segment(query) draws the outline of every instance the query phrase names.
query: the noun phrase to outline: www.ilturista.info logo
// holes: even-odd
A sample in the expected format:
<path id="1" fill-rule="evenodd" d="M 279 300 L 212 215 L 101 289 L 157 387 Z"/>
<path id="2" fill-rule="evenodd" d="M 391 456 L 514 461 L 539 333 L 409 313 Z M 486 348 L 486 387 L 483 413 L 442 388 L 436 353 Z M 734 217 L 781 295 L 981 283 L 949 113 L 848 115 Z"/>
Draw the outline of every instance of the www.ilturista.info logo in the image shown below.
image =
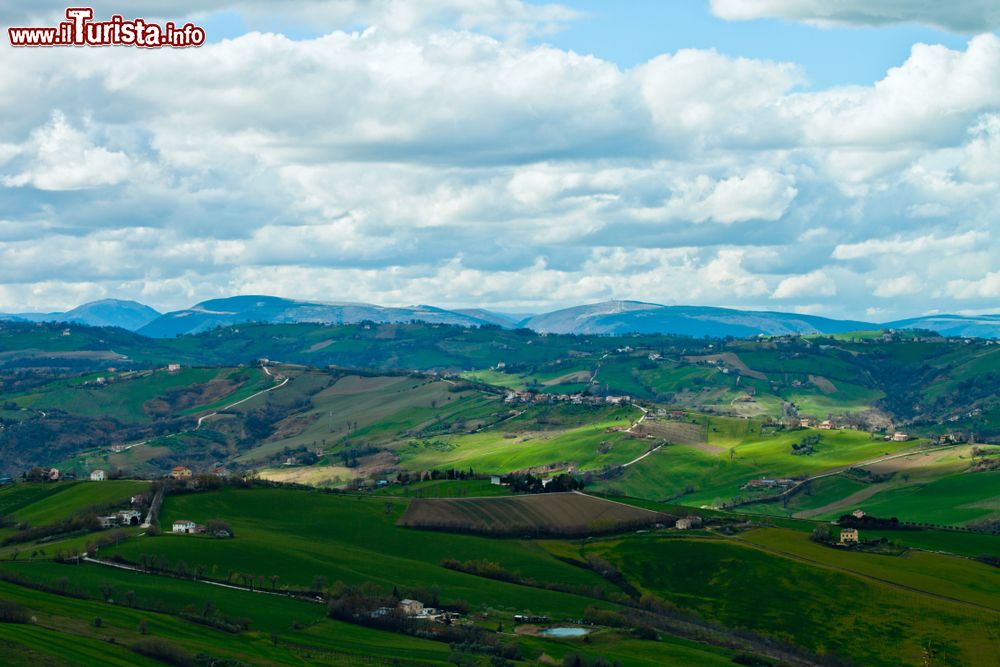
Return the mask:
<path id="1" fill-rule="evenodd" d="M 178 27 L 173 21 L 162 25 L 139 18 L 128 20 L 119 15 L 114 15 L 108 21 L 93 21 L 94 9 L 85 7 L 66 8 L 66 20 L 55 27 L 9 27 L 8 32 L 11 46 L 18 47 L 91 46 L 131 46 L 147 48 L 173 47 L 178 48 L 201 46 L 205 42 L 206 34 L 204 29 L 191 23 Z"/>

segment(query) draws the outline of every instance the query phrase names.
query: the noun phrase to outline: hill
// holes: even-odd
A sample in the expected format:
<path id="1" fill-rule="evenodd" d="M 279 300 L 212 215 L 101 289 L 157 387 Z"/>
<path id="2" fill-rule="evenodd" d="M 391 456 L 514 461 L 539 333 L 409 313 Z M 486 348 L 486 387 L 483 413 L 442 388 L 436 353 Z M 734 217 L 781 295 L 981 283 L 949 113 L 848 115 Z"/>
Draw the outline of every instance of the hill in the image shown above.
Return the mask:
<path id="1" fill-rule="evenodd" d="M 943 336 L 958 337 L 1000 338 L 1000 315 L 961 316 L 957 315 L 933 315 L 890 322 L 881 326 L 885 328 L 900 329 L 919 329 L 933 331 Z"/>
<path id="2" fill-rule="evenodd" d="M 589 334 L 655 333 L 718 337 L 748 337 L 760 334 L 777 335 L 812 333 L 835 333 L 872 328 L 870 323 L 845 320 L 835 320 L 813 316 L 774 312 L 747 311 L 719 308 L 684 306 L 668 306 L 632 301 L 610 301 L 565 309 L 529 318 L 523 325 L 539 332 Z"/>
<path id="3" fill-rule="evenodd" d="M 943 315 L 925 316 L 881 324 L 790 313 L 693 306 L 667 306 L 646 302 L 623 300 L 577 306 L 535 315 L 500 313 L 483 308 L 445 309 L 427 305 L 388 307 L 363 303 L 302 301 L 271 296 L 246 295 L 204 301 L 189 308 L 160 315 L 156 310 L 137 302 L 110 299 L 88 303 L 67 312 L 0 314 L 0 320 L 79 323 L 94 326 L 113 326 L 135 331 L 152 338 L 169 338 L 179 335 L 194 334 L 220 327 L 248 323 L 307 323 L 346 324 L 362 322 L 401 323 L 416 321 L 469 327 L 491 325 L 507 329 L 526 327 L 541 333 L 621 335 L 631 333 L 743 338 L 762 335 L 867 333 L 874 336 L 884 329 L 917 329 L 949 336 L 1000 338 L 1000 315 Z"/>
<path id="4" fill-rule="evenodd" d="M 26 321 L 43 322 L 63 322 L 81 324 L 97 327 L 117 327 L 134 331 L 154 320 L 160 314 L 155 309 L 135 301 L 112 299 L 106 299 L 83 304 L 65 312 L 39 313 L 23 313 L 13 317 Z"/>
<path id="5" fill-rule="evenodd" d="M 161 533 L 137 527 L 105 532 L 54 534 L 43 546 L 18 542 L 0 547 L 0 595 L 3 599 L 0 641 L 11 664 L 149 665 L 143 651 L 152 643 L 170 664 L 474 665 L 601 664 L 698 666 L 736 664 L 778 664 L 800 667 L 853 664 L 893 667 L 947 654 L 949 665 L 987 665 L 996 653 L 997 583 L 989 565 L 968 559 L 916 550 L 869 554 L 862 548 L 838 548 L 811 542 L 809 533 L 826 522 L 786 521 L 783 527 L 748 524 L 744 515 L 705 511 L 703 530 L 654 529 L 587 540 L 497 538 L 405 528 L 398 523 L 415 501 L 395 497 L 315 492 L 238 482 L 207 487 L 179 484 L 163 499 L 160 527 L 182 518 L 203 525 L 215 519 L 229 525 L 231 537 Z M 22 484 L 0 491 L 0 508 L 16 517 L 67 516 L 66 498 L 77 489 L 116 498 L 106 484 Z M 458 615 L 451 625 L 391 615 L 404 597 Z M 583 627 L 587 637 L 560 638 L 539 632 L 548 627 Z M 97 557 L 69 566 L 82 549 Z M 677 508 L 648 503 L 655 512 L 673 513 Z"/>
<path id="6" fill-rule="evenodd" d="M 314 303 L 267 296 L 239 296 L 202 302 L 189 309 L 167 313 L 138 329 L 142 335 L 157 338 L 164 338 L 184 334 L 194 334 L 219 327 L 251 322 L 348 324 L 367 321 L 385 323 L 409 322 L 416 320 L 432 323 L 471 326 L 493 323 L 479 317 L 452 312 L 430 306 L 417 306 L 406 308 L 392 308 L 360 303 Z"/>

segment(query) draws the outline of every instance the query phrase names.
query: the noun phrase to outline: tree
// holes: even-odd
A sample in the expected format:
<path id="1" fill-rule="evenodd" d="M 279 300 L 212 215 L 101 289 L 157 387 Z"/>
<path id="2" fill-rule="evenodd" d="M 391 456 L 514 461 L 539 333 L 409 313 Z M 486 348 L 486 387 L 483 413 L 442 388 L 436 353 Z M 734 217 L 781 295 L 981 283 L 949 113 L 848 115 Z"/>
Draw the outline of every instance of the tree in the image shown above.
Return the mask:
<path id="1" fill-rule="evenodd" d="M 270 581 L 272 590 L 272 592 L 276 592 L 276 584 L 280 576 L 276 575 L 273 574 L 268 577 Z"/>
<path id="2" fill-rule="evenodd" d="M 134 590 L 130 590 L 125 593 L 126 604 L 127 603 L 128 608 L 132 608 L 134 602 L 135 594 Z"/>
<path id="3" fill-rule="evenodd" d="M 103 598 L 104 602 L 108 602 L 111 597 L 113 590 L 112 583 L 105 581 L 100 584 L 99 588 Z"/>
<path id="4" fill-rule="evenodd" d="M 832 535 L 830 527 L 828 524 L 818 524 L 811 533 L 810 539 L 816 542 L 823 543 L 828 543 L 832 540 Z"/>
<path id="5" fill-rule="evenodd" d="M 142 635 L 146 635 L 148 632 L 148 623 L 146 619 L 140 619 L 138 626 L 138 632 Z"/>
<path id="6" fill-rule="evenodd" d="M 235 536 L 233 529 L 229 523 L 220 519 L 214 519 L 207 522 L 206 528 L 209 533 L 215 537 L 220 538 L 231 538 Z"/>

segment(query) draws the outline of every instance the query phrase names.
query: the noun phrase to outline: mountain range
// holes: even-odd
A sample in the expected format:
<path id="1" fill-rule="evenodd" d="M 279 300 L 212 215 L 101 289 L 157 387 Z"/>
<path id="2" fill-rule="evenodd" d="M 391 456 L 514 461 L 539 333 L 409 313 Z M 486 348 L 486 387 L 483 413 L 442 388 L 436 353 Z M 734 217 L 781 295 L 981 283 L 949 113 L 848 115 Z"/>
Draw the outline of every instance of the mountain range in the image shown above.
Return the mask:
<path id="1" fill-rule="evenodd" d="M 527 328 L 544 333 L 602 334 L 657 333 L 712 337 L 799 334 L 833 334 L 853 331 L 887 329 L 925 329 L 949 336 L 1000 338 L 1000 315 L 931 315 L 884 323 L 834 319 L 802 314 L 691 306 L 667 306 L 636 301 L 612 301 L 572 307 L 541 314 L 505 314 L 479 308 L 450 310 L 424 305 L 405 307 L 386 307 L 362 303 L 320 303 L 265 296 L 248 295 L 208 300 L 186 309 L 161 314 L 153 308 L 134 301 L 107 299 L 84 304 L 67 312 L 0 314 L 0 320 L 27 321 L 55 321 L 124 328 L 152 338 L 165 338 L 198 333 L 218 327 L 250 322 L 285 323 L 301 322 L 343 324 L 363 322 L 404 322 L 418 320 L 430 323 L 464 326 L 494 325 L 504 328 Z"/>
<path id="2" fill-rule="evenodd" d="M 158 318 L 160 314 L 157 310 L 136 301 L 112 299 L 104 299 L 83 304 L 71 310 L 64 312 L 36 313 L 21 313 L 9 315 L 0 314 L 0 319 L 19 321 L 46 322 L 63 322 L 81 324 L 92 326 L 110 326 L 135 331 Z"/>

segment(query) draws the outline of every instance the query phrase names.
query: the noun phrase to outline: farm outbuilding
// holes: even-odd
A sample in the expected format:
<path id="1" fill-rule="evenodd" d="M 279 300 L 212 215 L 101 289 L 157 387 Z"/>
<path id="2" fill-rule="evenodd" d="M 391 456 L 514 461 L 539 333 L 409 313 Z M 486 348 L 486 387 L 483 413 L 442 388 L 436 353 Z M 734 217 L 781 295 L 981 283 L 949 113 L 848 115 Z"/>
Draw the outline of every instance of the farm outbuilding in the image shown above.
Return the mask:
<path id="1" fill-rule="evenodd" d="M 177 533 L 194 533 L 198 525 L 195 522 L 187 520 L 178 520 L 173 522 L 172 527 L 172 532 Z"/>

